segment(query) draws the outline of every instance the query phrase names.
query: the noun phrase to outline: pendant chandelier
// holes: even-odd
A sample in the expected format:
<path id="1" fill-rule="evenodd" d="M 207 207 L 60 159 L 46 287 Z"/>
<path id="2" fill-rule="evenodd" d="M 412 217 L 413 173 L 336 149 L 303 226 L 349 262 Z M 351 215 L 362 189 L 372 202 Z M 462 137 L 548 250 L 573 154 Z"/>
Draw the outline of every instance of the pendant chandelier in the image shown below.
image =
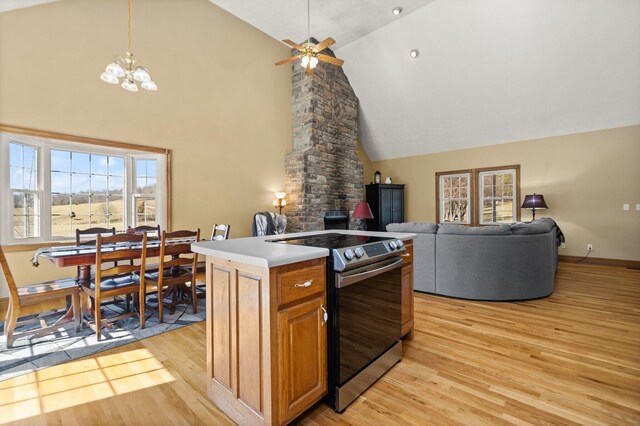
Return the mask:
<path id="1" fill-rule="evenodd" d="M 111 84 L 119 84 L 122 78 L 121 87 L 130 92 L 138 92 L 138 82 L 142 88 L 151 91 L 156 91 L 157 87 L 146 68 L 138 65 L 138 62 L 134 59 L 131 46 L 131 0 L 128 0 L 128 48 L 125 56 L 116 56 L 115 61 L 109 64 L 100 76 L 101 80 Z"/>

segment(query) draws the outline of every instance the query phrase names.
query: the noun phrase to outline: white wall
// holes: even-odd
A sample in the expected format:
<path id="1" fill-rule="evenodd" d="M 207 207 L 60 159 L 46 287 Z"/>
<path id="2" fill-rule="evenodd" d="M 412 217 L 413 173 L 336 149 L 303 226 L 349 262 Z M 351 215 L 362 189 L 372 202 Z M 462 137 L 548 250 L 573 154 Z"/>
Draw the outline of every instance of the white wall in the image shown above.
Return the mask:
<path id="1" fill-rule="evenodd" d="M 344 69 L 360 101 L 362 143 L 370 158 L 376 160 L 532 139 L 640 124 L 640 0 L 436 0 L 405 17 L 336 50 L 337 55 L 345 60 Z M 409 50 L 420 49 L 419 59 L 409 58 Z"/>

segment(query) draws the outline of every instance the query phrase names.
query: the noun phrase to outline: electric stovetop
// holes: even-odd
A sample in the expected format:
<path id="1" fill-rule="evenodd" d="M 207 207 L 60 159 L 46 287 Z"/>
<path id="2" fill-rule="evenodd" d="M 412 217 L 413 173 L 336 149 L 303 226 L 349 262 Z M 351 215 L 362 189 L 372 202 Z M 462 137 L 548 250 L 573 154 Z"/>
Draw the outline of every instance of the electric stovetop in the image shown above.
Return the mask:
<path id="1" fill-rule="evenodd" d="M 359 235 L 332 233 L 328 233 L 324 234 L 316 234 L 307 236 L 299 237 L 276 239 L 267 241 L 286 244 L 300 245 L 331 249 L 339 249 L 360 246 L 364 244 L 379 242 L 394 239 L 389 237 L 379 237 Z"/>

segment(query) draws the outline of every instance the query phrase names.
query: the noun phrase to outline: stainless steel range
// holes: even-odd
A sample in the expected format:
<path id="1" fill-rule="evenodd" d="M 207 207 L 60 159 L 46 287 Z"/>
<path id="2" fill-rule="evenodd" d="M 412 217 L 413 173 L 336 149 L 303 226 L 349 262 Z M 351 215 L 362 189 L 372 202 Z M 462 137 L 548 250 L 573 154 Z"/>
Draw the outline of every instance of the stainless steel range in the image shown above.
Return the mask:
<path id="1" fill-rule="evenodd" d="M 402 352 L 401 341 L 401 275 L 402 255 L 406 250 L 402 241 L 394 238 L 334 233 L 326 233 L 299 237 L 271 240 L 272 242 L 327 248 L 331 251 L 327 264 L 328 342 L 328 392 L 327 401 L 337 412 L 341 412 L 366 389 L 401 359 Z"/>

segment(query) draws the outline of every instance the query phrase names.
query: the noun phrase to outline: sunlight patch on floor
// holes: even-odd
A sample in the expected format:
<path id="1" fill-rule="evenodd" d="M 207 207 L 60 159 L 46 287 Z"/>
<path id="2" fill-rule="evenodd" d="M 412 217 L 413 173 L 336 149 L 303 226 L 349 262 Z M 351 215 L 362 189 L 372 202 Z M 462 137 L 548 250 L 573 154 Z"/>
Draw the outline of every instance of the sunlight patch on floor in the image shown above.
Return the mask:
<path id="1" fill-rule="evenodd" d="M 163 365 L 146 349 L 137 349 L 129 351 L 93 357 L 69 362 L 14 378 L 0 383 L 0 424 L 6 423 L 79 405 L 171 382 L 176 380 Z"/>

